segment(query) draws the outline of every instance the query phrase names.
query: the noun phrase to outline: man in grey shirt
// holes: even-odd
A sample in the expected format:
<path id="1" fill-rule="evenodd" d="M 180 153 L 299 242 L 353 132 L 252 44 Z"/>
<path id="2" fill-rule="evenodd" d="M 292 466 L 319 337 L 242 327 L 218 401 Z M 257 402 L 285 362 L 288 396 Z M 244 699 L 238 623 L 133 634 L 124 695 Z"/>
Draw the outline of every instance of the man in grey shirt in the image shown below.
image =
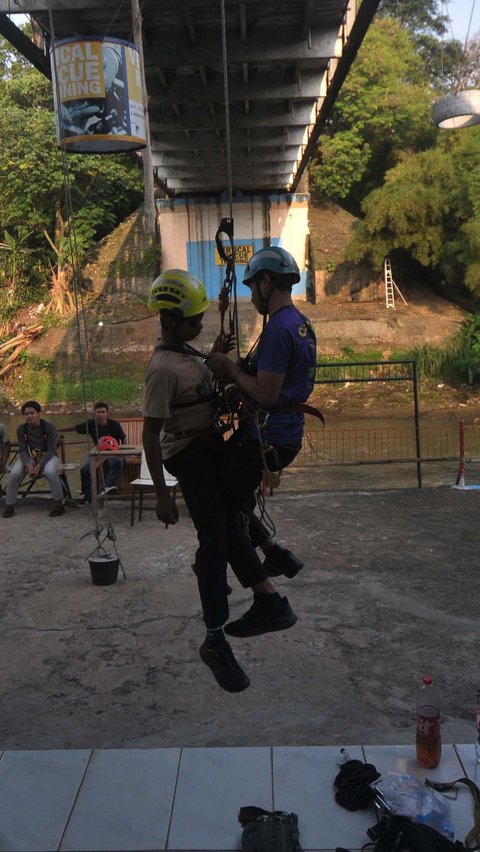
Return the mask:
<path id="1" fill-rule="evenodd" d="M 22 405 L 21 411 L 25 418 L 25 423 L 19 426 L 16 433 L 19 453 L 10 473 L 7 486 L 6 497 L 6 507 L 3 513 L 4 519 L 13 516 L 18 490 L 22 480 L 26 474 L 34 479 L 43 475 L 48 481 L 55 503 L 49 514 L 51 518 L 64 514 L 65 510 L 63 503 L 64 498 L 62 485 L 58 475 L 59 465 L 59 460 L 57 456 L 57 445 L 58 441 L 57 432 L 54 426 L 40 417 L 41 406 L 36 400 L 29 400 Z"/>

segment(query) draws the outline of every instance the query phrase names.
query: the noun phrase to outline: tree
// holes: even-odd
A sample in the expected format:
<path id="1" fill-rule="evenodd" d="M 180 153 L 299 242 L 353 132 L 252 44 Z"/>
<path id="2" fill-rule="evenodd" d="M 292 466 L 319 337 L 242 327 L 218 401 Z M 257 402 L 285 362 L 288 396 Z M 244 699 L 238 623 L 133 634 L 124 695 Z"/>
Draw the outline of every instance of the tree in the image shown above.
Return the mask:
<path id="1" fill-rule="evenodd" d="M 458 69 L 456 83 L 460 89 L 469 88 L 480 88 L 480 36 L 477 36 L 468 42 L 463 55 L 462 61 Z"/>
<path id="2" fill-rule="evenodd" d="M 0 251 L 6 252 L 6 260 L 0 267 L 0 275 L 5 276 L 6 294 L 7 302 L 11 304 L 15 302 L 17 294 L 17 289 L 19 282 L 27 271 L 26 265 L 28 261 L 28 256 L 31 250 L 24 247 L 24 244 L 27 240 L 30 234 L 24 234 L 23 236 L 11 234 L 5 229 L 3 233 L 4 243 L 0 242 Z"/>
<path id="3" fill-rule="evenodd" d="M 348 255 L 352 260 L 369 259 L 378 267 L 393 250 L 400 250 L 434 272 L 440 282 L 455 286 L 465 282 L 473 293 L 480 296 L 480 127 L 474 126 L 461 132 L 453 131 L 440 136 L 435 147 L 407 158 L 387 173 L 384 186 L 377 189 L 366 198 L 362 208 L 364 216 L 348 249 Z"/>
<path id="4" fill-rule="evenodd" d="M 379 16 L 392 18 L 400 22 L 410 33 L 416 48 L 422 58 L 434 89 L 439 93 L 448 92 L 460 84 L 465 76 L 465 69 L 472 66 L 472 59 L 469 55 L 469 48 L 454 38 L 446 38 L 450 21 L 449 16 L 443 13 L 443 5 L 436 0 L 382 0 L 378 11 Z M 478 73 L 478 55 L 476 67 Z"/>
<path id="5" fill-rule="evenodd" d="M 43 266 L 45 282 L 50 280 L 52 309 L 60 313 L 70 310 L 73 304 L 70 289 L 73 268 L 78 266 L 88 248 L 110 231 L 142 202 L 143 176 L 136 164 L 126 154 L 104 155 L 65 155 L 56 147 L 51 85 L 39 72 L 24 63 L 2 43 L 0 51 L 0 241 L 7 242 L 2 234 L 6 230 L 20 240 L 24 249 L 32 252 L 32 259 Z M 0 252 L 0 266 L 4 255 Z"/>
<path id="6" fill-rule="evenodd" d="M 314 187 L 341 202 L 353 212 L 359 213 L 361 200 L 368 192 L 381 185 L 386 171 L 394 166 L 406 153 L 425 148 L 433 143 L 436 131 L 431 122 L 431 96 L 428 77 L 422 60 L 417 53 L 411 37 L 397 21 L 387 18 L 376 21 L 370 29 L 339 97 L 329 132 L 320 142 L 318 160 L 311 169 L 311 176 Z"/>
<path id="7" fill-rule="evenodd" d="M 406 28 L 415 35 L 426 32 L 432 32 L 439 36 L 445 35 L 448 19 L 440 10 L 438 0 L 382 0 L 378 14 L 382 17 L 387 17 L 396 19 Z"/>

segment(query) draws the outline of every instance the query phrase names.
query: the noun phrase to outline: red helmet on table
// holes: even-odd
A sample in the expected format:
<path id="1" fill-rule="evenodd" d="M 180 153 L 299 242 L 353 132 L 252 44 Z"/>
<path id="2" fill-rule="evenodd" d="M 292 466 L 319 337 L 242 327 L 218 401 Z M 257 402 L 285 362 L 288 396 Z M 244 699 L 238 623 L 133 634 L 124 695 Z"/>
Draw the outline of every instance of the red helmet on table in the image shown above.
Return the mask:
<path id="1" fill-rule="evenodd" d="M 97 448 L 100 452 L 109 451 L 116 451 L 120 449 L 120 445 L 118 441 L 113 436 L 107 435 L 99 438 L 97 444 Z"/>

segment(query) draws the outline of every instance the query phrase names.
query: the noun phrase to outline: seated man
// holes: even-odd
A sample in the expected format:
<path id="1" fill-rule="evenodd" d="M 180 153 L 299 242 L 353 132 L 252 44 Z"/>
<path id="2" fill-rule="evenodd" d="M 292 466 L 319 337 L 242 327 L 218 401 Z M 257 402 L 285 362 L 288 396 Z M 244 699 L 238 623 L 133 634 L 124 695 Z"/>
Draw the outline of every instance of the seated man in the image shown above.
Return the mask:
<path id="1" fill-rule="evenodd" d="M 19 451 L 19 455 L 14 464 L 9 476 L 6 493 L 6 507 L 3 513 L 3 518 L 8 518 L 14 515 L 15 507 L 19 486 L 26 473 L 34 480 L 43 475 L 47 479 L 55 502 L 53 509 L 49 513 L 50 517 L 58 516 L 66 512 L 63 504 L 64 497 L 62 485 L 58 475 L 59 465 L 59 460 L 57 456 L 57 445 L 58 441 L 57 432 L 53 424 L 40 417 L 41 406 L 36 400 L 29 400 L 22 405 L 21 410 L 26 422 L 18 427 L 16 434 Z"/>
<path id="2" fill-rule="evenodd" d="M 79 434 L 88 434 L 91 439 L 96 446 L 100 438 L 107 436 L 113 437 L 121 444 L 126 444 L 126 436 L 119 422 L 108 417 L 109 409 L 108 404 L 102 401 L 94 404 L 94 417 L 78 424 L 59 429 L 63 432 L 75 431 Z M 106 459 L 103 464 L 105 475 L 105 494 L 110 494 L 117 491 L 117 483 L 123 467 L 123 459 L 112 454 L 111 458 Z M 90 458 L 86 459 L 80 470 L 83 498 L 82 502 L 86 504 L 91 503 L 91 487 Z"/>
<path id="3" fill-rule="evenodd" d="M 11 447 L 11 443 L 8 439 L 7 431 L 4 424 L 0 423 L 0 478 L 5 473 Z M 3 493 L 3 489 L 0 483 L 0 497 Z"/>

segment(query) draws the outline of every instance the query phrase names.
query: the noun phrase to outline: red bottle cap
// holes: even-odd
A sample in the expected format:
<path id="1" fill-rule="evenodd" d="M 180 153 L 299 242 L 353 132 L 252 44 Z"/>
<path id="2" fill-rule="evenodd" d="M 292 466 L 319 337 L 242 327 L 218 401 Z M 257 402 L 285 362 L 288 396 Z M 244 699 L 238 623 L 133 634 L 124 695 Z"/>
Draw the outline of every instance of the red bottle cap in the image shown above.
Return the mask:
<path id="1" fill-rule="evenodd" d="M 431 685 L 433 683 L 433 679 L 432 676 L 428 675 L 424 675 L 426 676 L 423 676 L 423 683 L 427 685 Z"/>

